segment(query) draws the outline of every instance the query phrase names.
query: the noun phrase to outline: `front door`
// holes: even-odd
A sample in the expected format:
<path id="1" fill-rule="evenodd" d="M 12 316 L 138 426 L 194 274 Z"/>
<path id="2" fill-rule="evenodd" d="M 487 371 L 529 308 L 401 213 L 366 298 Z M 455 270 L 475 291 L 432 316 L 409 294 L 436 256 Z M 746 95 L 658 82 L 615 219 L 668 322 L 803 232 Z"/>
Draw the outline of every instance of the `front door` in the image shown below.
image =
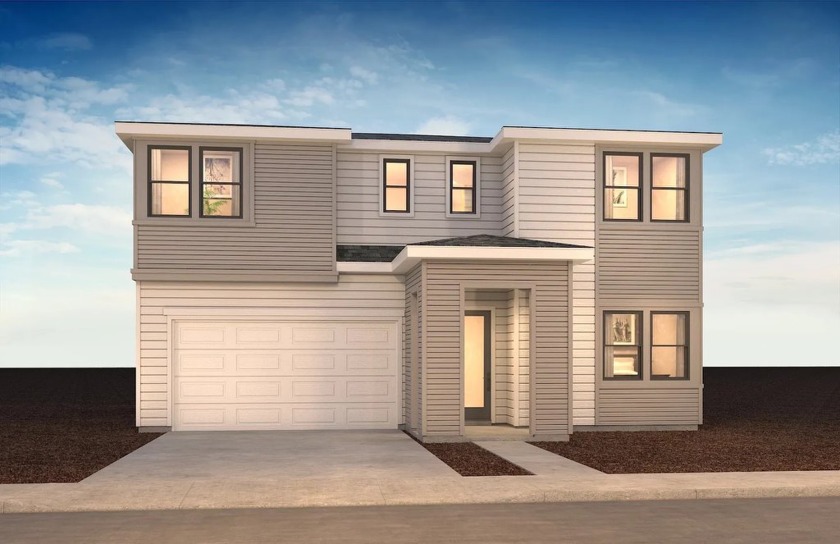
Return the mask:
<path id="1" fill-rule="evenodd" d="M 464 394 L 465 420 L 475 422 L 490 422 L 491 382 L 491 313 L 487 311 L 466 311 L 464 318 Z"/>

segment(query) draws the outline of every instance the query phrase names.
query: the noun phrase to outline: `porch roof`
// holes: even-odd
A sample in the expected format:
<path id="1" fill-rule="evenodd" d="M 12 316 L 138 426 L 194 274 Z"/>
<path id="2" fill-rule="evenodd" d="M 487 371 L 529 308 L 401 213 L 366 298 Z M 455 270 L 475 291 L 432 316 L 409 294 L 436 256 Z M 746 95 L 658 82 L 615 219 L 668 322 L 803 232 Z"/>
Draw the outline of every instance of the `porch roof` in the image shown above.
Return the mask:
<path id="1" fill-rule="evenodd" d="M 337 246 L 337 267 L 339 272 L 402 274 L 409 270 L 422 260 L 503 260 L 566 261 L 582 262 L 594 259 L 594 248 L 586 246 L 502 236 L 486 235 L 473 235 L 414 243 L 403 246 L 343 245 Z"/>

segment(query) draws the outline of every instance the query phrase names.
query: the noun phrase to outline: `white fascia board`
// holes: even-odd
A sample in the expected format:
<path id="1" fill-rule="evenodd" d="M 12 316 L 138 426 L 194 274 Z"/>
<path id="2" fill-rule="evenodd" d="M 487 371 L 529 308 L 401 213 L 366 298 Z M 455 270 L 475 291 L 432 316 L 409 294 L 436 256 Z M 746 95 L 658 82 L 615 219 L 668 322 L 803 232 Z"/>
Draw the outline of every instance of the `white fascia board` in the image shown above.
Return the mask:
<path id="1" fill-rule="evenodd" d="M 723 138 L 722 134 L 718 133 L 670 132 L 652 131 L 606 130 L 547 128 L 509 127 L 503 127 L 490 144 L 494 147 L 507 140 L 535 140 L 621 144 L 664 145 L 682 147 L 699 147 L 705 151 L 712 149 L 722 144 Z"/>
<path id="2" fill-rule="evenodd" d="M 343 274 L 394 274 L 393 267 L 391 262 L 337 262 L 336 264 L 338 273 Z"/>
<path id="3" fill-rule="evenodd" d="M 404 274 L 422 260 L 453 260 L 524 261 L 565 261 L 582 262 L 594 260 L 594 248 L 525 247 L 487 247 L 465 246 L 406 246 L 393 261 L 393 273 Z"/>
<path id="4" fill-rule="evenodd" d="M 181 138 L 235 140 L 241 139 L 250 140 L 287 140 L 333 142 L 341 142 L 350 141 L 352 136 L 351 128 L 282 127 L 239 125 L 170 124 L 166 123 L 151 123 L 115 122 L 115 131 L 122 141 L 128 146 L 133 139 L 140 138 Z"/>
<path id="5" fill-rule="evenodd" d="M 354 140 L 340 143 L 339 150 L 370 151 L 412 153 L 421 152 L 459 154 L 483 154 L 488 153 L 492 150 L 491 143 L 462 142 L 419 141 L 414 140 Z"/>

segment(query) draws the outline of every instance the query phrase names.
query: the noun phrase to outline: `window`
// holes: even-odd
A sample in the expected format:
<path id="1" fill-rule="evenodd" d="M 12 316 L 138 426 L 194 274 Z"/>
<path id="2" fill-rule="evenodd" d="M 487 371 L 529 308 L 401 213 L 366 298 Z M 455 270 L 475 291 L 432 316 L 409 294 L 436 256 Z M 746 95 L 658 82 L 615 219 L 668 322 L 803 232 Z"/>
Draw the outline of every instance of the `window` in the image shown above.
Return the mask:
<path id="1" fill-rule="evenodd" d="M 612 380 L 627 379 L 641 379 L 641 338 L 642 312 L 621 311 L 623 312 L 604 312 L 604 378 Z"/>
<path id="2" fill-rule="evenodd" d="M 410 168 L 410 159 L 383 159 L 383 194 L 382 207 L 384 213 L 410 213 L 410 193 L 411 189 Z"/>
<path id="3" fill-rule="evenodd" d="M 604 204 L 603 208 L 605 220 L 620 221 L 639 221 L 641 217 L 641 195 L 640 188 L 642 177 L 642 153 L 604 153 Z"/>
<path id="4" fill-rule="evenodd" d="M 477 161 L 459 160 L 449 160 L 449 213 L 460 215 L 475 215 L 477 211 Z"/>
<path id="5" fill-rule="evenodd" d="M 149 184 L 149 193 L 148 212 L 149 216 L 166 216 L 187 217 L 191 216 L 191 151 L 190 147 L 166 146 L 154 146 L 149 148 L 148 172 Z"/>
<path id="6" fill-rule="evenodd" d="M 215 217 L 242 218 L 242 150 L 234 148 L 222 148 L 200 147 L 199 152 L 200 171 L 201 217 Z"/>
<path id="7" fill-rule="evenodd" d="M 688 379 L 688 342 L 687 337 L 689 329 L 687 312 L 651 312 L 651 379 Z"/>
<path id="8" fill-rule="evenodd" d="M 651 154 L 651 221 L 675 221 L 684 222 L 688 221 L 688 155 L 664 154 Z"/>

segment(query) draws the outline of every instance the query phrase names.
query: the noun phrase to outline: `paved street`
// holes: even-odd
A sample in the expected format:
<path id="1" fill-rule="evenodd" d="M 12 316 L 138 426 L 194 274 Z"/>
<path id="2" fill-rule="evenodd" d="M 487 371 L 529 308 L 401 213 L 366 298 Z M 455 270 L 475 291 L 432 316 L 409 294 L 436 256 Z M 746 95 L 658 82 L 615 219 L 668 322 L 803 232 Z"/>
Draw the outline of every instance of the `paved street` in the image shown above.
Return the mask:
<path id="1" fill-rule="evenodd" d="M 728 543 L 820 543 L 840 541 L 840 525 L 837 521 L 840 498 L 778 498 L 774 499 L 735 499 L 717 500 L 465 505 L 275 509 L 9 514 L 0 517 L 0 543 L 168 543 L 173 542 L 229 543 L 294 542 L 401 543 L 456 542 L 460 544 L 521 542 L 536 543 L 580 542 L 595 543 L 644 543 L 665 541 Z"/>

